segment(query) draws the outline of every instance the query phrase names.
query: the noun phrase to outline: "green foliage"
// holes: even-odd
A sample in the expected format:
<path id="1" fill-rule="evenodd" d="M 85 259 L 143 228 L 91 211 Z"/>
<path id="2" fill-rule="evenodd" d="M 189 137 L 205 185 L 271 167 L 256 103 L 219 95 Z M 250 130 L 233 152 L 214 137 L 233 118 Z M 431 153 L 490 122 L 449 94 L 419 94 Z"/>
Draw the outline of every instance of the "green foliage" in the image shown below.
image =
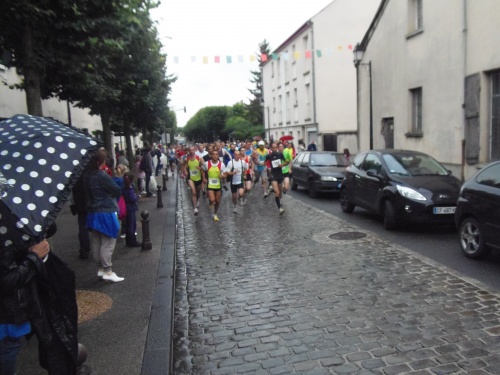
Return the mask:
<path id="1" fill-rule="evenodd" d="M 225 125 L 231 108 L 224 106 L 212 106 L 210 107 L 205 107 L 199 110 L 187 123 L 183 128 L 183 132 L 187 139 L 194 142 L 212 142 L 219 139 L 224 140 L 228 140 L 228 134 L 225 130 Z"/>
<path id="2" fill-rule="evenodd" d="M 80 0 L 74 3 L 63 0 L 1 0 L 0 5 L 0 52 L 12 57 L 6 60 L 9 67 L 15 67 L 25 80 L 17 87 L 26 89 L 28 108 L 41 111 L 41 99 L 55 96 L 91 110 L 92 114 L 102 115 L 104 138 L 109 137 L 111 123 L 128 131 L 141 130 L 149 134 L 176 126 L 168 109 L 168 96 L 175 78 L 166 74 L 165 55 L 161 53 L 161 46 L 156 28 L 148 13 L 158 2 L 151 0 Z M 40 100 L 40 107 L 29 104 Z"/>
<path id="3" fill-rule="evenodd" d="M 255 88 L 249 89 L 249 91 L 253 97 L 251 98 L 249 103 L 247 106 L 248 120 L 254 125 L 260 125 L 263 129 L 264 125 L 263 109 L 262 105 L 263 101 L 262 86 L 262 72 L 260 68 L 259 70 L 251 71 L 252 77 L 251 81 Z M 259 51 L 257 55 L 257 59 L 261 68 L 264 63 L 262 60 L 261 55 L 264 54 L 269 55 L 271 51 L 270 50 L 269 43 L 265 40 L 259 44 Z"/>

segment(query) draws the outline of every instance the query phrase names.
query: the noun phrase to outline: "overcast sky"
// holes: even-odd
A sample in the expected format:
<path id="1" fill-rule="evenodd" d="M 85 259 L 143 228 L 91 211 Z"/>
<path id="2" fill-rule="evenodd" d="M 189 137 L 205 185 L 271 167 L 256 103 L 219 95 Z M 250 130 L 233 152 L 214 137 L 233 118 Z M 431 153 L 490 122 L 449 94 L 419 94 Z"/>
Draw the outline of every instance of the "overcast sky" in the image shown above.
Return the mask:
<path id="1" fill-rule="evenodd" d="M 250 61 L 250 56 L 258 53 L 258 44 L 265 39 L 270 43 L 271 50 L 275 49 L 308 20 L 333 1 L 331 0 L 173 0 L 161 0 L 161 6 L 152 13 L 153 19 L 157 20 L 159 33 L 167 55 L 167 73 L 178 75 L 178 80 L 172 86 L 170 106 L 176 111 L 178 126 L 182 126 L 200 109 L 207 106 L 220 105 L 231 106 L 240 100 L 247 103 L 251 95 L 248 90 L 252 88 L 250 71 L 258 69 L 258 63 Z M 220 56 L 221 61 L 218 65 L 214 61 L 215 56 Z M 226 63 L 226 56 L 232 56 L 232 63 Z M 208 59 L 208 64 L 202 63 L 205 55 Z M 239 56 L 243 56 L 243 62 L 238 62 Z M 182 112 L 185 105 L 187 112 Z"/>

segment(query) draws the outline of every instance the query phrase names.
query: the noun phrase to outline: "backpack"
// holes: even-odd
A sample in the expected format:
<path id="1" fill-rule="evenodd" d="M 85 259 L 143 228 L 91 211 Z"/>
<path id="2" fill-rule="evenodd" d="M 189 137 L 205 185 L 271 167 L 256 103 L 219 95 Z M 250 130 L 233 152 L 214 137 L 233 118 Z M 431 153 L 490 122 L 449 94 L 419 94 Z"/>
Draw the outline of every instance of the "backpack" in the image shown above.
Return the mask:
<path id="1" fill-rule="evenodd" d="M 121 195 L 118 201 L 118 206 L 119 210 L 118 214 L 118 218 L 120 221 L 124 221 L 126 218 L 127 211 L 126 207 L 126 203 L 123 195 Z"/>
<path id="2" fill-rule="evenodd" d="M 139 166 L 139 169 L 144 172 L 146 171 L 147 167 L 147 162 L 145 157 L 144 154 L 141 158 Z"/>

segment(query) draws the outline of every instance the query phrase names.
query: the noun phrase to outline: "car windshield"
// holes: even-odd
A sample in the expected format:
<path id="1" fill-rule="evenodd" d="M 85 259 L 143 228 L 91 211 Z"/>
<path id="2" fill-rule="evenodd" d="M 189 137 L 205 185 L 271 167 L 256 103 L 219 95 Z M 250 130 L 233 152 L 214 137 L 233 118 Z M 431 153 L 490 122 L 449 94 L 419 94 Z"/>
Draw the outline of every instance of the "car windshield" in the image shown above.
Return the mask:
<path id="1" fill-rule="evenodd" d="M 434 159 L 428 155 L 422 154 L 400 153 L 402 154 L 385 154 L 382 156 L 388 168 L 389 173 L 392 174 L 406 176 L 418 176 L 441 175 L 448 175 L 448 171 Z"/>
<path id="2" fill-rule="evenodd" d="M 349 161 L 341 154 L 327 153 L 311 153 L 310 162 L 310 166 L 335 166 L 346 167 L 349 165 Z"/>

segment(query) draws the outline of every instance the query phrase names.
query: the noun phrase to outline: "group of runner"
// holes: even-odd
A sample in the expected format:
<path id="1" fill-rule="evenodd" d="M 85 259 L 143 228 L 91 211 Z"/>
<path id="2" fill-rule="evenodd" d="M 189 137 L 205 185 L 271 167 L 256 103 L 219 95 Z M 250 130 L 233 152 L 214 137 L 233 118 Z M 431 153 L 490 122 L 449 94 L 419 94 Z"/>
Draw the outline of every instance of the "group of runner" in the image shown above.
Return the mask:
<path id="1" fill-rule="evenodd" d="M 230 186 L 234 214 L 238 212 L 238 206 L 245 206 L 247 202 L 247 196 L 251 194 L 254 187 L 260 180 L 264 198 L 268 198 L 270 193 L 274 192 L 276 204 L 280 215 L 284 214 L 285 210 L 281 201 L 282 194 L 289 190 L 291 165 L 294 155 L 292 145 L 286 145 L 280 142 L 272 142 L 269 149 L 264 141 L 260 141 L 256 144 L 250 141 L 246 141 L 239 144 L 231 143 L 227 148 L 222 142 L 217 142 L 207 145 L 191 145 L 185 147 L 185 153 L 176 155 L 179 162 L 181 177 L 185 178 L 191 193 L 191 198 L 194 214 L 198 216 L 201 196 L 208 197 L 209 207 L 213 212 L 213 221 L 219 221 L 218 214 L 223 189 L 228 190 L 227 184 Z"/>

